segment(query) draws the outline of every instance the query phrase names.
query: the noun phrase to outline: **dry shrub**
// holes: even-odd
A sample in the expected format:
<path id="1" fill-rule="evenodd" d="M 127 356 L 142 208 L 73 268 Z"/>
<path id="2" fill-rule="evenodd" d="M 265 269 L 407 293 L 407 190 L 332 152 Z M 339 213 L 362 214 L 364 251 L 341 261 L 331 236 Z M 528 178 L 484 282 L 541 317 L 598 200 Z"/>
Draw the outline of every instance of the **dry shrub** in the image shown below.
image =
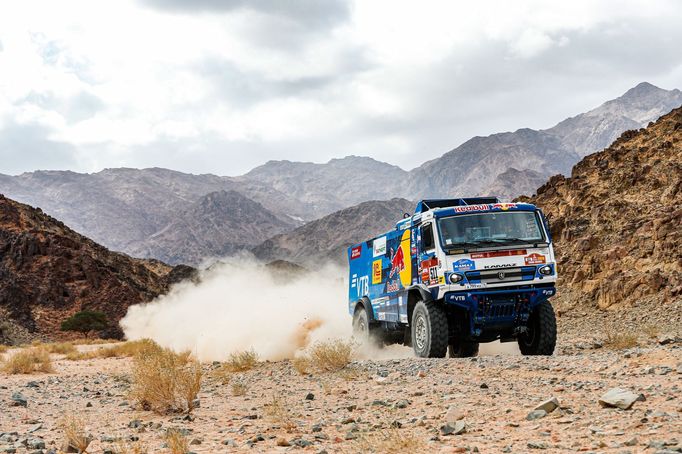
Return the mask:
<path id="1" fill-rule="evenodd" d="M 77 350 L 73 343 L 65 342 L 61 343 L 52 343 L 44 344 L 43 347 L 50 353 L 66 355 L 72 353 L 77 352 Z"/>
<path id="2" fill-rule="evenodd" d="M 121 341 L 116 339 L 106 339 L 96 338 L 90 339 L 86 338 L 77 339 L 71 342 L 75 345 L 89 345 L 110 344 L 121 343 Z"/>
<path id="3" fill-rule="evenodd" d="M 175 429 L 169 429 L 166 433 L 164 437 L 169 450 L 173 454 L 186 454 L 189 450 L 189 445 L 187 440 L 185 436 L 179 430 Z"/>
<path id="4" fill-rule="evenodd" d="M 302 375 L 306 375 L 309 374 L 311 369 L 310 358 L 306 356 L 298 356 L 293 358 L 291 362 L 294 369 Z"/>
<path id="5" fill-rule="evenodd" d="M 193 408 L 193 402 L 196 398 L 201 386 L 202 372 L 200 364 L 190 358 L 189 354 L 178 354 L 169 349 L 161 347 L 149 340 L 138 351 L 134 356 L 132 388 L 131 393 L 133 398 L 139 403 L 142 408 L 161 414 L 177 412 L 191 412 Z"/>
<path id="6" fill-rule="evenodd" d="M 426 452 L 425 442 L 421 439 L 417 438 L 411 431 L 402 431 L 398 429 L 391 429 L 382 431 L 363 434 L 356 439 L 354 444 L 357 452 L 370 453 L 402 453 L 409 454 L 417 452 Z"/>
<path id="7" fill-rule="evenodd" d="M 148 454 L 148 449 L 146 445 L 138 441 L 136 442 L 127 442 L 119 441 L 115 444 L 114 453 L 117 454 Z"/>
<path id="8" fill-rule="evenodd" d="M 81 352 L 75 351 L 67 354 L 65 359 L 74 361 L 101 358 L 128 357 L 134 356 L 140 351 L 155 343 L 148 339 L 142 339 L 142 340 L 123 342 L 112 346 L 99 348 L 86 352 Z"/>
<path id="9" fill-rule="evenodd" d="M 606 330 L 606 336 L 604 340 L 604 347 L 617 350 L 622 349 L 626 349 L 635 347 L 639 345 L 639 343 L 637 335 L 630 333 L 617 332 L 610 330 Z"/>
<path id="10" fill-rule="evenodd" d="M 232 383 L 231 387 L 232 395 L 235 396 L 242 396 L 246 394 L 248 390 L 248 389 L 247 385 L 242 382 L 238 381 L 233 383 Z"/>
<path id="11" fill-rule="evenodd" d="M 0 344 L 0 354 L 7 352 L 9 349 L 9 347 L 3 344 Z"/>
<path id="12" fill-rule="evenodd" d="M 296 424 L 292 417 L 290 408 L 284 398 L 280 398 L 275 395 L 273 395 L 272 401 L 264 406 L 264 413 L 273 423 L 289 432 L 296 428 Z"/>
<path id="13" fill-rule="evenodd" d="M 311 347 L 308 354 L 308 361 L 311 367 L 320 372 L 335 372 L 344 369 L 352 360 L 356 345 L 352 342 L 338 339 L 325 342 L 318 342 Z"/>
<path id="14" fill-rule="evenodd" d="M 43 348 L 37 347 L 33 347 L 18 351 L 7 359 L 3 367 L 4 372 L 11 374 L 30 374 L 36 372 L 49 373 L 54 371 L 48 351 Z"/>
<path id="15" fill-rule="evenodd" d="M 92 440 L 92 438 L 85 433 L 85 425 L 83 420 L 72 414 L 68 414 L 63 417 L 59 423 L 60 427 L 64 432 L 65 441 L 63 451 L 70 452 L 69 448 L 75 449 L 78 452 L 85 453 Z"/>
<path id="16" fill-rule="evenodd" d="M 226 363 L 222 366 L 229 372 L 242 372 L 250 370 L 254 368 L 258 361 L 258 354 L 253 350 L 246 351 L 231 353 Z"/>
<path id="17" fill-rule="evenodd" d="M 651 339 L 655 339 L 656 338 L 660 335 L 661 331 L 659 326 L 654 324 L 648 324 L 642 328 L 642 330 L 647 337 Z"/>

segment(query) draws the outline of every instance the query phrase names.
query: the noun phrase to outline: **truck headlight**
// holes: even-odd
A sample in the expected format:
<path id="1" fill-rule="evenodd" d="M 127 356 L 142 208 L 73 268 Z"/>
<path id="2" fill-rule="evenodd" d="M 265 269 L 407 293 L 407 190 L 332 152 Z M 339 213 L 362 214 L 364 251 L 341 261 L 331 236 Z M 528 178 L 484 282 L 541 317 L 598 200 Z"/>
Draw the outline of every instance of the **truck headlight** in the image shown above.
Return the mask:
<path id="1" fill-rule="evenodd" d="M 552 273 L 552 267 L 549 265 L 544 265 L 538 269 L 538 272 L 543 275 L 551 275 Z"/>
<path id="2" fill-rule="evenodd" d="M 463 280 L 464 276 L 460 274 L 453 273 L 449 275 L 449 280 L 450 284 L 454 284 L 458 283 Z"/>

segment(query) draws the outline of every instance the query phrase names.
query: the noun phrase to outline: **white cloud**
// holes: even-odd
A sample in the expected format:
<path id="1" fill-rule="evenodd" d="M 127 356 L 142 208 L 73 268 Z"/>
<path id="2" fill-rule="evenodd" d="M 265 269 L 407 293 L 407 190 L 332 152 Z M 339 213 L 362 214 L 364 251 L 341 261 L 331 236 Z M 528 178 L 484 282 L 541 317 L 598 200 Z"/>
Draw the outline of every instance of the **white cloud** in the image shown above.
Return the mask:
<path id="1" fill-rule="evenodd" d="M 156 165 L 188 171 L 238 174 L 268 159 L 323 160 L 352 153 L 366 154 L 409 168 L 446 151 L 470 137 L 523 127 L 544 127 L 618 95 L 644 79 L 667 88 L 682 86 L 682 60 L 677 43 L 682 42 L 682 4 L 671 0 L 545 2 L 541 0 L 468 2 L 437 0 L 416 3 L 408 0 L 259 2 L 202 0 L 190 3 L 173 0 L 123 0 L 112 2 L 27 0 L 5 7 L 0 19 L 0 138 L 15 137 L 16 128 L 46 135 L 36 143 L 60 150 L 45 165 L 89 172 L 103 167 Z M 0 173 L 32 170 L 45 155 L 25 142 L 20 153 L 1 149 Z M 0 140 L 3 147 L 10 147 L 14 140 Z"/>

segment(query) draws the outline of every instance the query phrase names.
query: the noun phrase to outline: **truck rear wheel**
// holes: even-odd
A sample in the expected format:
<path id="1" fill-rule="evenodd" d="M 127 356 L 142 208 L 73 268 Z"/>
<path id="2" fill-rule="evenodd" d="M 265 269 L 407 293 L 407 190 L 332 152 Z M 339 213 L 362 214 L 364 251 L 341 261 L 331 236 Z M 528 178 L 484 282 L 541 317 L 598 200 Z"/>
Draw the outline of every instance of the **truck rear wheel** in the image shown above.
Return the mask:
<path id="1" fill-rule="evenodd" d="M 411 327 L 411 338 L 412 344 L 415 354 L 419 357 L 441 358 L 446 356 L 448 345 L 448 325 L 446 313 L 442 308 L 432 301 L 419 301 L 416 304 L 412 314 Z"/>
<path id="2" fill-rule="evenodd" d="M 381 346 L 381 342 L 379 334 L 379 329 L 371 324 L 367 310 L 363 306 L 358 306 L 355 310 L 352 323 L 354 340 L 355 339 L 366 346 Z"/>
<path id="3" fill-rule="evenodd" d="M 527 332 L 520 335 L 518 339 L 518 343 L 520 350 L 523 355 L 552 355 L 556 344 L 557 332 L 556 319 L 552 305 L 548 301 L 544 301 L 536 306 L 529 319 L 527 327 Z"/>
<path id="4" fill-rule="evenodd" d="M 479 349 L 479 342 L 467 342 L 459 340 L 456 340 L 449 344 L 449 358 L 460 358 L 473 357 L 478 355 Z"/>

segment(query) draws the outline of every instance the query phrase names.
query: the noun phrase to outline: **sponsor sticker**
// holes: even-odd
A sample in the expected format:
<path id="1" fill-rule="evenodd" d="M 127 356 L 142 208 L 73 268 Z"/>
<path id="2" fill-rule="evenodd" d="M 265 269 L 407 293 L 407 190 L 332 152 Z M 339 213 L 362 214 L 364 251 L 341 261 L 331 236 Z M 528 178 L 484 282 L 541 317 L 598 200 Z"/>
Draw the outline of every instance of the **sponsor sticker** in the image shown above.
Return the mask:
<path id="1" fill-rule="evenodd" d="M 524 258 L 526 266 L 527 265 L 532 265 L 545 264 L 546 262 L 546 257 L 543 255 L 536 253 L 532 253 Z"/>
<path id="2" fill-rule="evenodd" d="M 373 245 L 373 257 L 382 256 L 386 254 L 386 237 L 384 236 L 374 240 Z"/>
<path id="3" fill-rule="evenodd" d="M 474 270 L 475 268 L 475 263 L 473 260 L 465 259 L 461 259 L 454 262 L 453 263 L 453 271 L 461 271 Z"/>
<path id="4" fill-rule="evenodd" d="M 513 264 L 498 264 L 496 265 L 488 265 L 484 266 L 484 269 L 488 269 L 505 268 L 512 267 L 515 265 Z"/>
<path id="5" fill-rule="evenodd" d="M 359 257 L 360 257 L 362 249 L 362 245 L 358 245 L 358 246 L 353 247 L 351 251 L 351 260 L 355 259 Z"/>
<path id="6" fill-rule="evenodd" d="M 517 207 L 516 203 L 497 203 L 492 205 L 492 209 L 497 209 L 506 210 Z"/>
<path id="7" fill-rule="evenodd" d="M 471 284 L 465 284 L 465 288 L 468 289 L 476 289 L 488 287 L 486 283 L 473 283 Z"/>
<path id="8" fill-rule="evenodd" d="M 387 283 L 386 290 L 388 292 L 395 292 L 400 290 L 400 282 L 399 280 L 395 280 L 395 281 Z"/>
<path id="9" fill-rule="evenodd" d="M 461 206 L 455 207 L 455 212 L 465 212 L 478 211 L 487 210 L 491 207 L 487 204 L 482 204 L 478 205 L 473 205 Z"/>
<path id="10" fill-rule="evenodd" d="M 470 255 L 472 259 L 488 258 L 501 257 L 524 255 L 528 252 L 524 249 L 522 250 L 506 250 L 485 252 L 477 253 L 473 253 Z"/>
<path id="11" fill-rule="evenodd" d="M 382 261 L 380 258 L 379 260 L 375 260 L 372 265 L 372 285 L 381 283 L 382 279 Z"/>
<path id="12" fill-rule="evenodd" d="M 466 301 L 466 296 L 464 295 L 454 295 L 451 297 L 453 301 L 459 301 L 463 302 Z"/>
<path id="13" fill-rule="evenodd" d="M 445 280 L 444 276 L 438 276 L 438 283 L 439 285 L 443 285 L 445 284 Z"/>

